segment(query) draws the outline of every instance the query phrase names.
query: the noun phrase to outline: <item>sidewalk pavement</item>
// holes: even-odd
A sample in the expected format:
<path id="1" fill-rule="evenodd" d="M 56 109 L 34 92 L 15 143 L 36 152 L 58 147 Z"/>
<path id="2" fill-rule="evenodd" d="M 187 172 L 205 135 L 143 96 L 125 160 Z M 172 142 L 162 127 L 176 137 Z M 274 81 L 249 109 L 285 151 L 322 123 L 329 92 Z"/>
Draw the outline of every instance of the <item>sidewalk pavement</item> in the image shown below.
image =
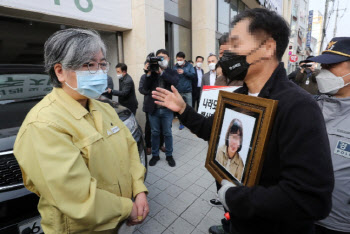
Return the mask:
<path id="1" fill-rule="evenodd" d="M 145 183 L 149 191 L 148 200 L 150 208 L 150 212 L 144 223 L 136 227 L 134 234 L 156 234 L 161 233 L 168 234 L 172 233 L 179 234 L 187 234 L 192 233 L 196 234 L 203 233 L 208 233 L 209 226 L 221 224 L 221 220 L 224 216 L 224 211 L 222 207 L 214 207 L 209 204 L 210 199 L 216 198 L 216 187 L 214 179 L 204 166 L 208 148 L 208 143 L 192 134 L 187 128 L 179 130 L 179 124 L 177 118 L 173 122 L 173 135 L 174 151 L 173 155 L 176 162 L 176 166 L 172 168 L 167 163 L 164 153 L 160 153 L 161 160 L 153 167 L 148 167 L 148 174 Z M 150 160 L 151 156 L 147 159 Z"/>

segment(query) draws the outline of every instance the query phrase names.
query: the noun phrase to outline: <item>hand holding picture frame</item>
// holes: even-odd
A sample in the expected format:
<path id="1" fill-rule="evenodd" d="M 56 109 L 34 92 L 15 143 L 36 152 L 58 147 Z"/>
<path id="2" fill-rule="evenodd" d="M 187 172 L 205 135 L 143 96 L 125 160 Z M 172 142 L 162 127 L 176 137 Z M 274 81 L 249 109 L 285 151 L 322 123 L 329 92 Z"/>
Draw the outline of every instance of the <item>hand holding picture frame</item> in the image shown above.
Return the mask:
<path id="1" fill-rule="evenodd" d="M 212 129 L 208 152 L 205 166 L 219 183 L 224 179 L 228 180 L 237 185 L 253 186 L 258 183 L 260 174 L 262 167 L 268 141 L 277 107 L 278 101 L 250 96 L 241 94 L 220 91 Z"/>

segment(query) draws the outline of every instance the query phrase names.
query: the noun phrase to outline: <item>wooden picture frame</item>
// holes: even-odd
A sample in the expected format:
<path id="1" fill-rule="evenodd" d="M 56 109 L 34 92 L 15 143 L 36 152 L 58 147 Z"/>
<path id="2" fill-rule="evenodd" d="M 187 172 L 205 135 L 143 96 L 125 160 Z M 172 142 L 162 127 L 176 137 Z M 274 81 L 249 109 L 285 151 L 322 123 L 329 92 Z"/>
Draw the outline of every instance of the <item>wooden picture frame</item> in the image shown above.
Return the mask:
<path id="1" fill-rule="evenodd" d="M 228 180 L 237 185 L 242 185 L 252 187 L 258 183 L 269 138 L 273 124 L 274 117 L 276 112 L 278 101 L 229 92 L 220 91 L 213 124 L 205 166 L 217 181 L 221 183 L 222 179 Z"/>

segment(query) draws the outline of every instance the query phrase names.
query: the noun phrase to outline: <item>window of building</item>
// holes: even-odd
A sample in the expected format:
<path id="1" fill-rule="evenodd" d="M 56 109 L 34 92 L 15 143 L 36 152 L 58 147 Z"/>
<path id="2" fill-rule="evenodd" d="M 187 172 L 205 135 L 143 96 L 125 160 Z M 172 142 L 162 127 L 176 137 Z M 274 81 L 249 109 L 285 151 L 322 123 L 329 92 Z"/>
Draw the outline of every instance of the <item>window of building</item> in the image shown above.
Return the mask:
<path id="1" fill-rule="evenodd" d="M 186 56 L 186 60 L 192 60 L 191 40 L 191 30 L 182 26 L 175 24 L 173 26 L 173 38 L 174 42 L 173 46 L 174 50 L 174 56 L 173 58 L 176 63 L 176 54 L 180 51 L 184 52 Z"/>
<path id="2" fill-rule="evenodd" d="M 191 10 L 191 1 L 187 0 L 164 0 L 164 11 L 172 15 L 180 18 L 187 21 L 191 21 L 191 15 L 192 17 Z"/>
<path id="3" fill-rule="evenodd" d="M 227 3 L 227 0 L 218 0 L 217 5 L 218 9 L 217 20 L 217 31 L 220 33 L 224 34 L 224 33 L 229 31 L 230 19 L 230 4 Z"/>
<path id="4" fill-rule="evenodd" d="M 218 53 L 219 47 L 218 41 L 221 36 L 225 33 L 228 33 L 230 29 L 232 21 L 237 14 L 245 10 L 245 9 L 249 9 L 246 4 L 241 1 L 243 0 L 217 0 L 217 29 L 216 36 L 217 42 L 216 49 L 216 53 Z"/>
<path id="5" fill-rule="evenodd" d="M 192 6 L 191 1 L 185 0 L 164 0 L 165 16 L 165 42 L 166 50 L 169 52 L 171 60 L 171 67 L 176 61 L 176 54 L 180 51 L 184 52 L 186 56 L 186 60 L 192 60 L 192 47 L 191 16 L 192 18 L 191 8 Z"/>
<path id="6" fill-rule="evenodd" d="M 0 35 L 0 64 L 38 64 L 40 65 L 44 63 L 44 59 L 43 55 L 44 51 L 44 44 L 49 37 L 55 32 L 62 29 L 68 28 L 71 26 L 43 22 L 33 21 L 22 19 L 0 16 L 0 31 L 2 32 Z M 122 51 L 121 43 L 118 43 L 118 38 L 116 32 L 111 32 L 99 31 L 100 34 L 107 47 L 107 59 L 113 67 L 121 60 L 122 61 Z M 110 74 L 113 78 L 116 75 L 114 69 L 110 69 Z"/>

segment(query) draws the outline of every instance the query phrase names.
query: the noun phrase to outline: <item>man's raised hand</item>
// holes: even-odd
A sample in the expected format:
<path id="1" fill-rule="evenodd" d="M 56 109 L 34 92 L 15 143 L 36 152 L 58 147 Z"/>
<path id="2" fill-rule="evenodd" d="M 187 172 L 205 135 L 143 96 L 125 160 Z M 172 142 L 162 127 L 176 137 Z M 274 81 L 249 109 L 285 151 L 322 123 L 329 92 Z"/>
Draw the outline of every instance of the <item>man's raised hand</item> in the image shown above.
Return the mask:
<path id="1" fill-rule="evenodd" d="M 152 91 L 152 97 L 159 101 L 155 101 L 156 104 L 163 106 L 171 110 L 180 114 L 182 114 L 186 108 L 186 104 L 181 96 L 177 90 L 174 86 L 171 86 L 171 88 L 172 92 L 162 88 L 156 88 L 156 91 Z"/>

